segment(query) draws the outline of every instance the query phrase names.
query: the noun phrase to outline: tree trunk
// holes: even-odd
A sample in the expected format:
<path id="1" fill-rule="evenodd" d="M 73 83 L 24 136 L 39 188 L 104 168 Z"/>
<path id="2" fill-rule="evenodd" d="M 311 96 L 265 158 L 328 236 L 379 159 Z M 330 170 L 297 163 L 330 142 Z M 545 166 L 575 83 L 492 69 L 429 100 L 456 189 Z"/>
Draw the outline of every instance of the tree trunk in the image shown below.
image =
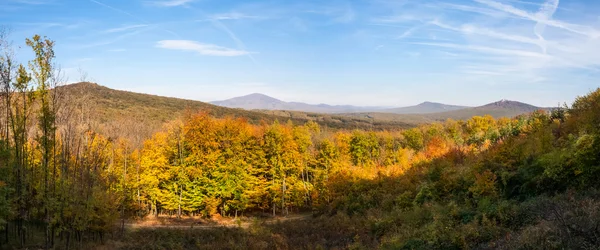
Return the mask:
<path id="1" fill-rule="evenodd" d="M 179 195 L 178 210 L 177 218 L 180 219 L 181 217 L 181 210 L 182 194 L 182 189 L 183 188 L 179 187 Z"/>
<path id="2" fill-rule="evenodd" d="M 281 206 L 282 212 L 283 215 L 285 210 L 285 215 L 287 215 L 287 211 L 285 205 L 285 201 L 286 183 L 286 179 L 285 175 L 283 175 L 282 184 L 282 202 Z"/>

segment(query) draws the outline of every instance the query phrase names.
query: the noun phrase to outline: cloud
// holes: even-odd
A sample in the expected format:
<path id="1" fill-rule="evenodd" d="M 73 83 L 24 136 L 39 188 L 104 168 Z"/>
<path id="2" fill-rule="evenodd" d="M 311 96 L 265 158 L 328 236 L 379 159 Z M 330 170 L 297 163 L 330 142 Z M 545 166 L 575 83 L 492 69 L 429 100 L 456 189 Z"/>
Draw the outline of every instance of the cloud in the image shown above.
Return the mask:
<path id="1" fill-rule="evenodd" d="M 486 5 L 494 9 L 498 10 L 523 18 L 533 21 L 537 23 L 536 25 L 542 24 L 566 30 L 575 33 L 593 38 L 597 38 L 600 37 L 600 31 L 599 31 L 588 26 L 577 25 L 566 22 L 554 20 L 543 14 L 551 14 L 547 11 L 549 10 L 553 13 L 559 2 L 556 0 L 551 0 L 545 3 L 540 10 L 540 12 L 535 14 L 527 12 L 527 11 L 513 7 L 513 6 L 490 0 L 474 0 L 475 2 Z M 542 15 L 538 14 L 541 13 Z"/>
<path id="2" fill-rule="evenodd" d="M 137 20 L 141 22 L 145 25 L 149 26 L 149 23 L 143 19 L 128 12 L 118 8 L 111 6 L 95 0 L 88 0 L 96 4 L 112 10 L 112 11 L 120 13 L 130 17 Z M 175 36 L 176 37 L 181 37 L 177 33 L 171 30 L 167 29 L 161 28 L 161 30 Z"/>
<path id="3" fill-rule="evenodd" d="M 8 3 L 24 4 L 31 5 L 41 5 L 54 3 L 55 0 L 8 0 Z"/>
<path id="4" fill-rule="evenodd" d="M 110 38 L 98 41 L 98 42 L 91 43 L 78 46 L 79 49 L 84 49 L 107 45 L 115 43 L 129 37 L 134 36 L 143 32 L 150 30 L 150 28 L 146 28 L 144 29 L 139 29 L 126 33 L 124 33 L 115 37 Z"/>
<path id="5" fill-rule="evenodd" d="M 350 4 L 346 4 L 345 6 L 341 7 L 336 6 L 332 7 L 320 7 L 315 9 L 311 9 L 303 11 L 305 13 L 320 15 L 329 17 L 332 22 L 339 23 L 349 23 L 353 22 L 356 18 L 356 13 L 353 8 Z"/>
<path id="6" fill-rule="evenodd" d="M 108 29 L 102 33 L 114 33 L 126 31 L 133 29 L 142 28 L 142 27 L 146 27 L 149 25 L 143 24 L 140 24 L 136 25 L 130 25 L 117 28 Z"/>
<path id="7" fill-rule="evenodd" d="M 356 14 L 351 6 L 348 5 L 342 12 L 341 10 L 341 14 L 333 19 L 335 22 L 342 23 L 349 23 L 355 20 L 356 16 Z"/>
<path id="8" fill-rule="evenodd" d="M 186 5 L 196 0 L 163 0 L 161 1 L 155 1 L 149 2 L 152 4 L 157 6 L 166 7 L 173 7 Z"/>
<path id="9" fill-rule="evenodd" d="M 446 66 L 444 70 L 459 79 L 474 83 L 498 84 L 557 83 L 564 80 L 565 76 L 574 77 L 583 74 L 598 74 L 600 70 L 600 39 L 599 23 L 582 13 L 575 15 L 576 11 L 562 8 L 559 0 L 543 0 L 538 3 L 515 0 L 473 0 L 473 4 L 461 4 L 447 3 L 424 0 L 425 2 L 414 3 L 408 2 L 399 8 L 393 8 L 371 19 L 371 23 L 379 26 L 387 35 L 396 33 L 401 35 L 392 38 L 413 38 L 412 42 L 396 41 L 397 46 L 401 46 L 411 51 L 420 52 L 422 57 L 434 55 L 438 58 L 428 58 Z"/>
<path id="10" fill-rule="evenodd" d="M 469 45 L 456 44 L 448 43 L 441 43 L 423 42 L 421 43 L 413 43 L 413 44 L 439 47 L 455 49 L 459 50 L 475 52 L 482 53 L 499 55 L 504 56 L 532 57 L 539 58 L 550 58 L 550 56 L 540 53 L 523 50 L 503 49 L 496 48 L 483 46 Z"/>
<path id="11" fill-rule="evenodd" d="M 195 41 L 185 40 L 164 40 L 157 42 L 156 47 L 165 49 L 180 50 L 189 51 L 193 51 L 197 52 L 202 55 L 215 56 L 223 56 L 227 57 L 248 55 L 253 53 L 244 50 L 240 50 L 228 48 L 216 45 L 210 44 L 200 43 Z"/>
<path id="12" fill-rule="evenodd" d="M 513 34 L 508 34 L 495 31 L 491 29 L 470 24 L 464 24 L 459 27 L 454 27 L 450 25 L 441 22 L 437 20 L 435 20 L 429 23 L 431 24 L 445 29 L 462 33 L 465 35 L 480 35 L 489 37 L 499 39 L 528 44 L 539 46 L 542 48 L 543 52 L 546 53 L 545 41 L 542 41 L 527 37 Z"/>
<path id="13" fill-rule="evenodd" d="M 546 21 L 550 20 L 558 8 L 559 0 L 549 0 L 542 5 L 539 10 L 535 15 L 542 20 Z M 547 52 L 546 41 L 543 36 L 543 33 L 547 24 L 543 22 L 538 21 L 534 28 L 534 33 L 538 38 L 540 42 L 540 46 L 545 54 Z"/>
<path id="14" fill-rule="evenodd" d="M 405 31 L 399 36 L 396 38 L 401 39 L 402 39 L 406 38 L 410 36 L 417 30 L 427 25 L 428 24 L 420 24 L 422 25 L 417 25 L 410 28 Z"/>
<path id="15" fill-rule="evenodd" d="M 231 12 L 229 13 L 225 13 L 212 15 L 210 18 L 210 19 L 217 20 L 231 20 L 250 19 L 261 19 L 264 17 L 258 16 L 248 15 L 236 12 Z"/>
<path id="16" fill-rule="evenodd" d="M 118 12 L 126 15 L 137 20 L 141 20 L 140 18 L 128 12 L 121 9 L 117 8 L 114 7 L 98 1 L 94 0 L 88 0 L 91 2 L 104 7 L 112 10 L 116 12 Z"/>

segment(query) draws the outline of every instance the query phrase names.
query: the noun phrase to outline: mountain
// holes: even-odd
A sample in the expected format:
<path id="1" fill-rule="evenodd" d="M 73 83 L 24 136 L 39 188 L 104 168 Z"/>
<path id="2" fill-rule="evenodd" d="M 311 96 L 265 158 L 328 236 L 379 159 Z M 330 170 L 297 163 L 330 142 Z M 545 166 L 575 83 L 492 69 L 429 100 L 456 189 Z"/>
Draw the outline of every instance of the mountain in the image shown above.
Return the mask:
<path id="1" fill-rule="evenodd" d="M 69 112 L 74 118 L 109 136 L 116 135 L 127 137 L 133 141 L 141 142 L 141 138 L 147 137 L 159 129 L 166 123 L 181 117 L 187 112 L 195 112 L 204 111 L 217 118 L 230 117 L 236 117 L 243 118 L 254 124 L 259 124 L 263 122 L 271 123 L 277 120 L 284 122 L 289 120 L 296 124 L 303 124 L 310 120 L 314 121 L 325 127 L 333 129 L 373 129 L 377 130 L 405 128 L 415 126 L 407 123 L 388 121 L 374 121 L 370 119 L 353 118 L 335 115 L 303 113 L 299 112 L 293 115 L 285 114 L 270 114 L 263 112 L 223 107 L 198 101 L 166 97 L 112 89 L 93 83 L 83 82 L 63 86 L 58 88 L 59 93 L 69 99 L 64 101 L 71 104 Z M 267 98 L 256 96 L 264 102 L 275 102 Z M 137 138 L 129 138 L 128 135 L 135 135 Z"/>
<path id="2" fill-rule="evenodd" d="M 423 102 L 423 103 L 413 106 L 406 107 L 396 108 L 381 110 L 380 112 L 392 113 L 399 114 L 421 114 L 436 113 L 448 111 L 458 110 L 467 108 L 469 107 L 463 106 L 449 105 L 440 103 L 430 102 Z"/>
<path id="3" fill-rule="evenodd" d="M 541 109 L 548 110 L 548 108 L 540 108 L 520 102 L 504 100 L 477 107 L 463 109 L 444 112 L 420 114 L 398 114 L 378 112 L 351 112 L 340 114 L 329 114 L 288 110 L 269 110 L 265 109 L 252 111 L 235 108 L 228 108 L 198 101 L 158 96 L 111 89 L 97 84 L 84 82 L 63 86 L 59 88 L 74 109 L 69 111 L 71 116 L 87 124 L 91 127 L 109 136 L 123 136 L 135 142 L 141 143 L 142 139 L 147 137 L 161 128 L 164 124 L 181 117 L 187 112 L 195 112 L 204 111 L 217 118 L 230 117 L 236 117 L 243 118 L 254 124 L 269 123 L 276 121 L 285 122 L 290 121 L 296 124 L 302 124 L 308 121 L 314 121 L 327 128 L 332 129 L 394 130 L 413 127 L 419 124 L 445 120 L 449 118 L 456 119 L 467 119 L 476 115 L 480 116 L 489 114 L 495 117 L 511 117 Z M 288 103 L 259 94 L 251 95 L 254 100 L 263 103 L 271 103 L 271 107 L 290 107 L 284 105 L 301 106 L 297 103 Z M 345 107 L 349 110 L 351 106 L 309 105 L 330 111 L 334 106 L 340 110 Z"/>
<path id="4" fill-rule="evenodd" d="M 249 95 L 238 97 L 233 98 L 221 101 L 215 101 L 210 103 L 212 104 L 224 107 L 235 108 L 240 108 L 250 110 L 260 109 L 273 110 L 279 110 L 286 109 L 287 103 L 283 101 L 277 99 L 263 94 L 258 93 L 254 93 Z"/>
<path id="5" fill-rule="evenodd" d="M 551 108 L 543 108 L 520 102 L 505 100 L 501 100 L 499 101 L 476 107 L 465 107 L 461 109 L 442 112 L 417 114 L 415 113 L 399 114 L 379 112 L 370 112 L 348 113 L 342 114 L 340 115 L 358 119 L 370 119 L 377 121 L 399 122 L 412 124 L 427 123 L 438 121 L 443 121 L 448 119 L 461 120 L 465 120 L 475 116 L 481 116 L 490 115 L 495 118 L 506 117 L 512 117 L 533 112 L 539 110 L 551 110 Z"/>
<path id="6" fill-rule="evenodd" d="M 536 106 L 516 101 L 512 101 L 503 99 L 502 100 L 477 107 L 469 108 L 451 111 L 428 114 L 427 116 L 432 119 L 439 120 L 444 120 L 449 118 L 459 120 L 469 119 L 470 117 L 477 116 L 491 115 L 496 118 L 505 117 L 514 117 L 519 115 L 533 112 L 539 110 L 551 110 L 548 108 L 536 107 Z"/>
<path id="7" fill-rule="evenodd" d="M 211 102 L 211 104 L 231 108 L 240 108 L 248 110 L 275 110 L 298 111 L 318 113 L 348 113 L 355 112 L 374 111 L 384 109 L 380 107 L 363 107 L 347 105 L 336 105 L 318 104 L 316 105 L 298 102 L 286 102 L 263 94 L 255 93 L 248 95 L 229 99 L 221 101 L 217 101 Z"/>

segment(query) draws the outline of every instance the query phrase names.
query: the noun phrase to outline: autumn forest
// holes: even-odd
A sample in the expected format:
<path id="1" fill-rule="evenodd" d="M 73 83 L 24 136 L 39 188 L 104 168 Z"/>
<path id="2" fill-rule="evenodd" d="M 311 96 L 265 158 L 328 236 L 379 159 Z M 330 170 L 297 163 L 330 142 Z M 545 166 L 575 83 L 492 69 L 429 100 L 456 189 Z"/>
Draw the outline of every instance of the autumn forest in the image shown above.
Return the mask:
<path id="1" fill-rule="evenodd" d="M 570 105 L 511 118 L 476 116 L 466 120 L 449 120 L 420 125 L 412 128 L 358 129 L 332 128 L 314 121 L 301 122 L 282 119 L 255 122 L 241 116 L 214 117 L 209 111 L 183 110 L 179 118 L 165 123 L 147 136 L 142 132 L 144 124 L 105 126 L 90 122 L 81 96 L 70 96 L 62 90 L 64 82 L 54 59 L 54 41 L 35 35 L 25 43 L 35 56 L 28 62 L 16 62 L 10 42 L 0 36 L 0 245 L 10 249 L 374 249 L 597 249 L 600 245 L 600 181 L 600 89 L 582 96 Z M 153 218 L 169 218 L 183 227 L 134 227 Z M 181 221 L 198 219 L 210 225 L 200 229 Z M 230 221 L 234 224 L 220 225 L 218 221 Z M 300 214 L 300 219 L 286 220 Z"/>

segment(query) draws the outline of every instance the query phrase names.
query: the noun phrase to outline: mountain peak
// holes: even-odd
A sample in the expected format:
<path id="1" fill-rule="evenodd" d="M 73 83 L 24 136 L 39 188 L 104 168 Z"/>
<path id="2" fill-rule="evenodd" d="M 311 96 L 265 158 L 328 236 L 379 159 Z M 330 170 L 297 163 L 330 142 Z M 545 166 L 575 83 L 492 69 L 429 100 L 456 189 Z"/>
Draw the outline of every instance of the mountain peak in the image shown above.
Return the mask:
<path id="1" fill-rule="evenodd" d="M 260 93 L 252 93 L 244 96 L 240 96 L 243 97 L 263 97 L 274 98 L 267 95 Z"/>
<path id="2" fill-rule="evenodd" d="M 501 100 L 481 106 L 482 108 L 501 109 L 506 109 L 521 110 L 524 112 L 531 112 L 535 111 L 539 109 L 539 107 L 524 103 L 505 99 L 501 99 Z"/>
<path id="3" fill-rule="evenodd" d="M 420 114 L 435 113 L 463 109 L 468 107 L 463 106 L 450 105 L 434 102 L 426 101 L 414 106 L 388 109 L 385 111 L 398 114 Z"/>
<path id="4" fill-rule="evenodd" d="M 239 108 L 251 110 L 257 109 L 258 110 L 278 110 L 297 111 L 323 113 L 348 113 L 362 111 L 380 110 L 382 108 L 374 107 L 362 107 L 347 105 L 330 105 L 323 103 L 314 105 L 300 102 L 286 102 L 266 95 L 261 93 L 254 93 L 243 96 L 232 98 L 227 100 L 211 102 L 212 104 L 225 107 L 234 108 Z"/>
<path id="5" fill-rule="evenodd" d="M 102 87 L 102 86 L 96 83 L 90 82 L 79 82 L 75 83 L 67 84 L 73 86 L 90 87 Z"/>

